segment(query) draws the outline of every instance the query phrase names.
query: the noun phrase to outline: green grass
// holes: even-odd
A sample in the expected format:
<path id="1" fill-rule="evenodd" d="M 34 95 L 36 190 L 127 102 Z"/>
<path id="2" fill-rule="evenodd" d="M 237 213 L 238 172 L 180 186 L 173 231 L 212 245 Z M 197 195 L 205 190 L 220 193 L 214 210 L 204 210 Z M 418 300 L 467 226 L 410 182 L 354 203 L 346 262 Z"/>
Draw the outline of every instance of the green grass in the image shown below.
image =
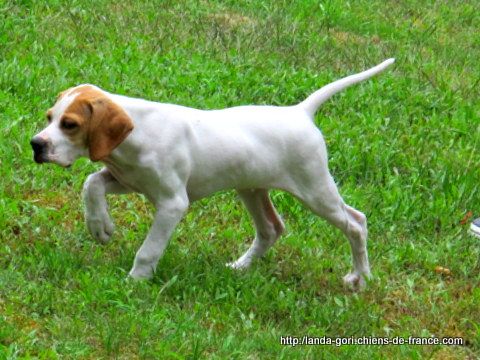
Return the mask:
<path id="1" fill-rule="evenodd" d="M 480 356 L 480 241 L 467 235 L 468 221 L 460 222 L 469 211 L 480 217 L 480 67 L 480 14 L 475 1 L 306 1 L 94 1 L 0 1 L 0 359 L 105 359 L 109 358 L 236 359 L 385 359 L 473 359 Z M 345 91 L 323 106 L 316 119 L 328 143 L 331 170 L 346 201 L 367 214 L 370 229 L 369 248 L 374 277 L 364 293 L 352 294 L 343 289 L 340 279 L 350 268 L 350 250 L 345 238 L 286 194 L 273 192 L 274 202 L 285 220 L 288 232 L 267 255 L 246 273 L 236 273 L 223 266 L 244 252 L 253 235 L 252 222 L 232 192 L 221 193 L 194 204 L 176 232 L 152 282 L 125 281 L 134 257 L 152 220 L 152 207 L 138 194 L 108 198 L 117 227 L 113 242 L 104 247 L 94 242 L 86 232 L 81 201 L 82 181 L 100 166 L 81 159 L 70 170 L 34 164 L 28 139 L 45 125 L 44 114 L 59 92 L 72 85 L 90 82 L 117 93 L 204 108 L 217 108 L 245 104 L 294 104 L 327 82 L 374 65 L 389 57 L 397 57 L 396 65 L 375 79 Z M 463 336 L 465 347 L 426 346 L 280 346 L 279 336 L 430 336 Z M 435 273 L 436 265 L 451 269 L 450 277 Z"/>

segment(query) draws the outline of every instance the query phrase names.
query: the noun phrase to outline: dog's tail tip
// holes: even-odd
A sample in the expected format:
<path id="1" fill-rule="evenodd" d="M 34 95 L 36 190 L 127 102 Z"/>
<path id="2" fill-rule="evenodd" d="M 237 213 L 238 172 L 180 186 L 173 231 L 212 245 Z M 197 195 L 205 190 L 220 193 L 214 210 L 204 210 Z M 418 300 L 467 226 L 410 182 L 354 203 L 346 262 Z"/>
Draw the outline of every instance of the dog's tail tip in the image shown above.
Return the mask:
<path id="1" fill-rule="evenodd" d="M 381 72 L 394 63 L 395 63 L 396 59 L 394 58 L 390 58 L 385 60 L 384 61 L 371 69 L 375 73 Z"/>
<path id="2" fill-rule="evenodd" d="M 386 66 L 389 66 L 394 63 L 395 63 L 396 59 L 394 58 L 390 58 L 386 60 L 382 63 Z"/>

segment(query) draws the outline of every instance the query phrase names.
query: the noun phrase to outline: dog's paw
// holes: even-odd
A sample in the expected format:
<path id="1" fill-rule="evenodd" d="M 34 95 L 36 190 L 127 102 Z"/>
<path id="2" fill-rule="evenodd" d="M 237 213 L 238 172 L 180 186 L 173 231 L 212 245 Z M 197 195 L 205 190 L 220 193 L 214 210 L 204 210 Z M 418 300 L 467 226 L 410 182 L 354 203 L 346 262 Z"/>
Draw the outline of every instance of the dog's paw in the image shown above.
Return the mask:
<path id="1" fill-rule="evenodd" d="M 344 285 L 348 290 L 355 291 L 360 291 L 364 290 L 366 286 L 366 282 L 365 277 L 370 278 L 370 275 L 364 275 L 355 272 L 351 273 L 350 273 L 343 277 L 343 281 Z"/>
<path id="2" fill-rule="evenodd" d="M 150 267 L 142 267 L 134 266 L 129 273 L 129 278 L 130 278 L 136 281 L 149 280 L 153 277 L 154 272 L 152 268 Z"/>
<path id="3" fill-rule="evenodd" d="M 244 270 L 248 269 L 251 263 L 250 262 L 246 262 L 240 261 L 236 260 L 238 261 L 226 263 L 225 266 L 234 270 Z"/>
<path id="4" fill-rule="evenodd" d="M 86 219 L 87 227 L 89 231 L 93 238 L 102 243 L 107 243 L 110 239 L 114 231 L 114 225 L 112 221 L 107 213 L 100 216 L 92 216 L 86 215 Z"/>

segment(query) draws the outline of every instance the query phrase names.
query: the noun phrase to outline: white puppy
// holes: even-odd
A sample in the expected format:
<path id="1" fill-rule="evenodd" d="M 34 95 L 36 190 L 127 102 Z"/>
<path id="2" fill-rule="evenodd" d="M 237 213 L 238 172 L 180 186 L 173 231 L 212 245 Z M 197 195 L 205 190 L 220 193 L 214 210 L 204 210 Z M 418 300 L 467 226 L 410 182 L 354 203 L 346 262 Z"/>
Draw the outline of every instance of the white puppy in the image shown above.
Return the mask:
<path id="1" fill-rule="evenodd" d="M 105 168 L 89 176 L 84 185 L 85 212 L 88 229 L 96 239 L 105 242 L 111 237 L 114 227 L 109 215 L 105 195 L 109 193 L 141 192 L 155 205 L 156 212 L 151 230 L 136 255 L 130 276 L 137 279 L 151 277 L 175 227 L 183 216 L 191 202 L 223 189 L 236 189 L 253 219 L 256 229 L 256 236 L 250 248 L 237 260 L 228 266 L 239 269 L 248 267 L 254 258 L 261 256 L 275 243 L 284 230 L 284 225 L 269 198 L 268 189 L 273 188 L 284 190 L 294 195 L 315 213 L 340 229 L 350 241 L 353 260 L 353 271 L 344 277 L 344 282 L 351 288 L 361 288 L 370 274 L 366 245 L 367 233 L 366 218 L 364 214 L 345 204 L 327 168 L 327 153 L 323 137 L 313 122 L 314 115 L 320 105 L 334 94 L 351 85 L 369 78 L 387 68 L 395 59 L 390 59 L 371 69 L 334 82 L 317 91 L 298 105 L 282 107 L 270 106 L 243 106 L 219 110 L 204 111 L 176 105 L 159 103 L 112 94 L 91 85 L 81 85 L 62 92 L 54 105 L 47 113 L 49 125 L 31 140 L 36 163 L 53 162 L 65 167 L 71 165 L 79 156 L 87 156 L 93 161 L 103 161 Z"/>

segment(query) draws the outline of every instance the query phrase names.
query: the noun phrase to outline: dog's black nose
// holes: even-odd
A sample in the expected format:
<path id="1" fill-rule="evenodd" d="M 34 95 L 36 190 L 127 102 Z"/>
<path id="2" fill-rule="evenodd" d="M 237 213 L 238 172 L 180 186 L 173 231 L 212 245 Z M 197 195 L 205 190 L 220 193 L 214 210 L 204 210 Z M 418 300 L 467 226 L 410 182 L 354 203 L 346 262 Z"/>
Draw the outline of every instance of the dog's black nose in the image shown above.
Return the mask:
<path id="1" fill-rule="evenodd" d="M 47 147 L 47 141 L 42 138 L 38 136 L 36 136 L 31 139 L 30 143 L 34 152 L 34 160 L 38 163 L 42 163 L 46 160 L 42 159 L 44 158 L 44 154 Z"/>
<path id="2" fill-rule="evenodd" d="M 38 136 L 36 136 L 31 139 L 30 143 L 35 153 L 42 153 L 45 148 L 47 144 L 47 142 L 42 138 Z"/>

